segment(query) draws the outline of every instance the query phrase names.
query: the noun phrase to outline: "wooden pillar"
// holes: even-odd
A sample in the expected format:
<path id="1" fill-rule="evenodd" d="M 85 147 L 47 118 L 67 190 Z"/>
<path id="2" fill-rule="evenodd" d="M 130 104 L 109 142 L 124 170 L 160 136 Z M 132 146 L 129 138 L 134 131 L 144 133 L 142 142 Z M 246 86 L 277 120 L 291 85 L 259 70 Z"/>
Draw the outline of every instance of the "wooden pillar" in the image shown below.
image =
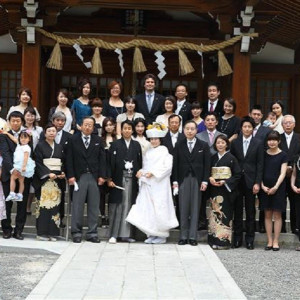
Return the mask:
<path id="1" fill-rule="evenodd" d="M 236 114 L 241 117 L 248 115 L 250 107 L 250 94 L 251 70 L 250 53 L 240 53 L 240 42 L 234 46 L 233 70 L 232 85 L 232 96 L 235 100 L 237 104 Z"/>
<path id="2" fill-rule="evenodd" d="M 296 129 L 294 129 L 298 132 L 300 132 L 300 121 L 298 117 L 300 114 L 300 74 L 299 76 L 298 74 L 294 76 L 293 81 L 293 87 L 292 91 L 291 100 L 292 104 L 291 111 L 296 118 Z M 300 47 L 298 47 L 295 51 L 294 64 L 296 65 L 300 65 Z"/>
<path id="3" fill-rule="evenodd" d="M 40 95 L 40 68 L 41 54 L 40 47 L 39 43 L 31 45 L 24 42 L 22 50 L 22 79 L 21 83 L 23 87 L 27 87 L 31 89 L 33 98 L 32 97 L 32 102 L 35 107 L 39 107 Z"/>

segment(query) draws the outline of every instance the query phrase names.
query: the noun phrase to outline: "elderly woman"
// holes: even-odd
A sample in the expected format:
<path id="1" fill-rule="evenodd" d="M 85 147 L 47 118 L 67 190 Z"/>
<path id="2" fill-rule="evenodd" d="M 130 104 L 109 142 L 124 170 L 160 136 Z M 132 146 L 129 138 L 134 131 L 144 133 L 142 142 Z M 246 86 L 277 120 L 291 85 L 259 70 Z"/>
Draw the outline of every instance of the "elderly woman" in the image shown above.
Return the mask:
<path id="1" fill-rule="evenodd" d="M 152 244 L 160 244 L 165 243 L 171 229 L 176 228 L 178 224 L 173 203 L 170 181 L 171 171 L 172 173 L 173 157 L 169 153 L 167 148 L 161 145 L 161 139 L 166 135 L 167 131 L 161 129 L 164 129 L 158 124 L 146 131 L 147 137 L 150 138 L 151 147 L 146 153 L 143 163 L 143 168 L 138 171 L 136 176 L 139 178 L 139 193 L 135 205 L 133 205 L 127 217 L 126 221 L 132 224 L 145 233 L 148 237 L 145 241 L 145 243 Z"/>
<path id="2" fill-rule="evenodd" d="M 63 147 L 55 142 L 55 138 L 57 133 L 57 128 L 53 125 L 48 125 L 45 129 L 45 139 L 39 142 L 35 150 L 36 172 L 33 179 L 33 185 L 35 189 L 36 197 L 36 217 L 37 239 L 45 241 L 56 241 L 55 236 L 59 235 L 60 216 L 59 212 L 59 208 L 61 200 L 61 195 L 64 191 L 59 188 L 60 182 L 65 180 L 65 175 L 63 171 L 63 159 L 64 155 L 63 151 Z"/>
<path id="3" fill-rule="evenodd" d="M 23 115 L 25 110 L 28 107 L 33 107 L 31 102 L 32 100 L 32 93 L 30 89 L 25 87 L 23 88 L 21 88 L 18 93 L 19 104 L 16 106 L 11 106 L 8 112 L 7 117 L 7 121 L 9 118 L 9 114 L 10 116 L 11 112 L 16 111 L 21 112 Z M 39 122 L 41 118 L 39 113 L 35 107 L 34 109 L 36 112 L 36 121 Z"/>
<path id="4" fill-rule="evenodd" d="M 76 127 L 75 113 L 73 109 L 72 111 L 68 106 L 71 100 L 69 91 L 66 89 L 61 89 L 57 92 L 57 96 L 56 94 L 58 105 L 56 106 L 51 108 L 49 112 L 48 118 L 48 122 L 51 123 L 52 119 L 52 115 L 56 112 L 60 111 L 64 113 L 66 117 L 66 121 L 63 129 L 68 132 L 74 133 L 73 132 Z"/>

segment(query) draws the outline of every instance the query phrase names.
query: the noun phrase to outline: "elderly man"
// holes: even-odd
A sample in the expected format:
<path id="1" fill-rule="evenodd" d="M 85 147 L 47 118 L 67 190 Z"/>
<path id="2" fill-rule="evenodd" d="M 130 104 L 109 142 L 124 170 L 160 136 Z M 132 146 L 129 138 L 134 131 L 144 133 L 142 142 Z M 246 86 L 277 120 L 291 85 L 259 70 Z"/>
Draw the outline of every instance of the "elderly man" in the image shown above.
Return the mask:
<path id="1" fill-rule="evenodd" d="M 291 230 L 294 234 L 298 228 L 296 228 L 296 218 L 295 199 L 295 195 L 291 187 L 291 182 L 290 182 L 294 160 L 296 156 L 300 153 L 300 139 L 299 134 L 294 132 L 295 124 L 295 120 L 294 116 L 290 115 L 285 115 L 282 120 L 282 125 L 285 132 L 281 134 L 281 142 L 279 146 L 283 151 L 287 153 L 288 157 L 288 165 L 286 175 L 286 196 L 288 197 L 290 204 L 290 224 Z M 286 232 L 286 228 L 285 224 L 286 218 L 286 213 L 282 213 L 282 232 Z"/>
<path id="2" fill-rule="evenodd" d="M 87 202 L 87 208 L 88 230 L 85 238 L 92 243 L 100 243 L 97 230 L 99 211 L 99 204 L 100 198 L 98 185 L 102 185 L 106 176 L 106 158 L 104 149 L 100 138 L 96 135 L 92 134 L 95 124 L 94 118 L 90 117 L 85 117 L 82 122 L 81 133 L 75 135 L 69 140 L 68 151 L 66 162 L 67 172 L 67 177 L 70 185 L 74 185 L 72 212 L 71 231 L 74 243 L 80 243 L 82 240 L 82 233 L 84 206 L 85 202 Z"/>

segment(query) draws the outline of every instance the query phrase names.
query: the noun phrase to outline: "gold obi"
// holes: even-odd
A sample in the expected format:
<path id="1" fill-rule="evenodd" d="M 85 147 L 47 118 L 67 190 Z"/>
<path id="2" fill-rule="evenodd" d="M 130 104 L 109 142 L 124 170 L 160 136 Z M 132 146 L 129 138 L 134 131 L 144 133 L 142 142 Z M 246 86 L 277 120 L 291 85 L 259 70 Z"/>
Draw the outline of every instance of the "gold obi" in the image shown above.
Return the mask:
<path id="1" fill-rule="evenodd" d="M 232 176 L 231 169 L 228 167 L 212 167 L 212 171 L 211 175 L 216 181 L 216 179 L 220 180 L 224 180 L 230 178 Z"/>

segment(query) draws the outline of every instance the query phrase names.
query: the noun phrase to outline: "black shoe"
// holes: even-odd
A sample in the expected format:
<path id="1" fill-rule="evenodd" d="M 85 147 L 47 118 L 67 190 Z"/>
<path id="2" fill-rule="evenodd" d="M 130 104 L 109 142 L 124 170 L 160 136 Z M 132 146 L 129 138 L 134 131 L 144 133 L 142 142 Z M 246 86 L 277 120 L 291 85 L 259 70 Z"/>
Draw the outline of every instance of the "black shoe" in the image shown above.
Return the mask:
<path id="1" fill-rule="evenodd" d="M 264 226 L 260 226 L 259 228 L 259 232 L 262 233 L 266 233 L 265 227 Z"/>
<path id="2" fill-rule="evenodd" d="M 235 241 L 233 245 L 233 248 L 238 248 L 242 246 L 242 241 Z"/>
<path id="3" fill-rule="evenodd" d="M 190 245 L 193 246 L 197 246 L 198 244 L 198 242 L 196 240 L 192 239 L 190 239 L 189 242 Z"/>
<path id="4" fill-rule="evenodd" d="M 198 228 L 199 232 L 201 230 L 207 230 L 207 223 L 205 222 L 200 222 Z"/>
<path id="5" fill-rule="evenodd" d="M 273 247 L 272 250 L 275 251 L 279 251 L 280 249 L 280 247 Z"/>
<path id="6" fill-rule="evenodd" d="M 267 245 L 264 249 L 264 250 L 269 251 L 273 249 L 273 246 L 269 246 Z"/>
<path id="7" fill-rule="evenodd" d="M 254 248 L 253 242 L 248 243 L 246 244 L 246 248 L 249 250 L 253 250 Z"/>
<path id="8" fill-rule="evenodd" d="M 13 235 L 14 238 L 20 240 L 24 240 L 24 237 L 21 232 L 15 232 Z"/>
<path id="9" fill-rule="evenodd" d="M 86 240 L 93 243 L 100 243 L 100 239 L 99 238 L 95 236 L 96 237 L 92 237 L 88 239 Z"/>
<path id="10" fill-rule="evenodd" d="M 73 243 L 81 243 L 82 240 L 81 237 L 73 237 Z"/>
<path id="11" fill-rule="evenodd" d="M 187 239 L 180 239 L 178 243 L 178 245 L 186 245 L 188 243 Z"/>
<path id="12" fill-rule="evenodd" d="M 3 234 L 3 238 L 6 239 L 10 239 L 12 237 L 12 233 L 9 231 L 4 231 Z"/>
<path id="13" fill-rule="evenodd" d="M 28 212 L 26 212 L 27 217 L 28 216 L 32 215 L 32 212 L 30 211 Z"/>

